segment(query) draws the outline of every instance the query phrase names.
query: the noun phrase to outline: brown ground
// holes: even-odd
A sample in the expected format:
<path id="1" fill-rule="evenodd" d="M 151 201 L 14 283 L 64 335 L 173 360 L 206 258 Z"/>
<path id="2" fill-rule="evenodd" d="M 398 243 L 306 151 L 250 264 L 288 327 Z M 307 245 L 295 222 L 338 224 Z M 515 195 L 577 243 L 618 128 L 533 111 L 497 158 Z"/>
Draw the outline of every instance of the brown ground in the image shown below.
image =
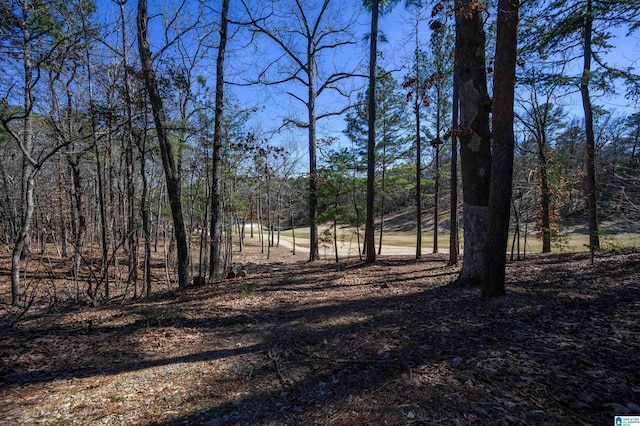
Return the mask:
<path id="1" fill-rule="evenodd" d="M 341 425 L 439 425 L 494 424 L 540 425 L 613 424 L 613 414 L 640 414 L 640 253 L 599 253 L 592 268 L 587 255 L 539 256 L 508 264 L 508 296 L 495 300 L 482 300 L 477 289 L 461 289 L 449 284 L 459 269 L 447 267 L 444 255 L 428 255 L 421 261 L 398 257 L 380 258 L 378 264 L 366 266 L 354 260 L 337 265 L 326 262 L 305 264 L 306 254 L 294 258 L 284 249 L 274 249 L 269 264 L 253 245 L 242 260 L 249 264 L 250 277 L 177 292 L 159 291 L 151 300 L 125 300 L 95 308 L 65 303 L 63 288 L 71 286 L 51 261 L 44 262 L 38 280 L 29 281 L 42 297 L 13 325 L 20 312 L 0 305 L 0 423 L 72 424 Z M 8 301 L 8 260 L 5 253 L 0 270 L 1 295 Z"/>

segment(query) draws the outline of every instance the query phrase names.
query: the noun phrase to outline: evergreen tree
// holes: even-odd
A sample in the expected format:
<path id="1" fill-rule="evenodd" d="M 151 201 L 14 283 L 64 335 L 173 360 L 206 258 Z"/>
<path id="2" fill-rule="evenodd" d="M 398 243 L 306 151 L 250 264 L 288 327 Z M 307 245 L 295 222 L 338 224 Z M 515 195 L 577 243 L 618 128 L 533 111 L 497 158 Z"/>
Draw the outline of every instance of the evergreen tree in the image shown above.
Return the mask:
<path id="1" fill-rule="evenodd" d="M 536 51 L 544 57 L 555 59 L 559 56 L 564 58 L 581 57 L 582 63 L 580 75 L 562 75 L 567 82 L 579 88 L 585 120 L 585 147 L 588 217 L 591 252 L 599 248 L 596 176 L 596 152 L 594 126 L 593 90 L 607 92 L 613 88 L 612 80 L 623 79 L 636 91 L 640 80 L 633 74 L 631 69 L 618 69 L 605 62 L 604 54 L 611 50 L 612 29 L 620 27 L 626 28 L 630 34 L 640 26 L 637 19 L 640 1 L 634 0 L 611 1 L 605 0 L 581 0 L 569 2 L 559 0 L 537 1 L 538 13 L 527 20 L 527 50 Z"/>

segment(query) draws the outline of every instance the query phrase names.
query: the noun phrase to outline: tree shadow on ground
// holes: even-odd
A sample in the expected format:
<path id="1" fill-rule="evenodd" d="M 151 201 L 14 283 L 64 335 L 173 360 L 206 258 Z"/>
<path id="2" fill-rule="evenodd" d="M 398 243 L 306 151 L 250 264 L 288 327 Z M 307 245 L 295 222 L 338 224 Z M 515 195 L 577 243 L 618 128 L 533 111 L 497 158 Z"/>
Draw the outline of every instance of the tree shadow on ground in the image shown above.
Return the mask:
<path id="1" fill-rule="evenodd" d="M 487 423 L 559 424 L 577 420 L 601 425 L 626 403 L 638 401 L 638 388 L 633 378 L 640 367 L 639 326 L 628 307 L 640 304 L 640 269 L 636 256 L 619 262 L 597 264 L 591 278 L 583 279 L 584 270 L 533 258 L 528 265 L 529 275 L 518 275 L 524 262 L 513 263 L 507 297 L 483 301 L 477 289 L 462 289 L 445 285 L 443 278 L 449 270 L 438 263 L 417 263 L 406 259 L 344 269 L 328 270 L 322 265 L 271 272 L 267 277 L 254 276 L 236 285 L 252 285 L 255 299 L 281 297 L 283 301 L 219 309 L 199 315 L 190 311 L 202 304 L 223 299 L 230 289 L 219 285 L 192 289 L 179 296 L 157 296 L 153 301 L 124 304 L 116 314 L 136 319 L 121 326 L 96 326 L 91 330 L 20 330 L 44 342 L 51 338 L 108 339 L 115 348 L 124 337 L 155 328 L 143 319 L 146 311 L 179 313 L 159 322 L 157 330 L 173 329 L 216 334 L 220 348 L 155 359 L 136 358 L 137 346 L 131 346 L 121 357 L 134 361 L 93 366 L 66 364 L 30 373 L 15 372 L 3 377 L 0 388 L 25 383 L 46 383 L 58 378 L 81 378 L 115 374 L 180 363 L 209 362 L 251 354 L 262 360 L 241 366 L 242 372 L 231 382 L 237 393 L 221 397 L 211 382 L 193 383 L 190 391 L 203 401 L 204 408 L 151 424 L 342 424 L 387 422 L 393 424 L 439 421 L 443 419 Z M 357 290 L 351 299 L 332 300 L 331 291 Z M 246 342 L 234 347 L 223 347 L 226 340 Z M 606 281 L 614 276 L 615 286 Z M 415 270 L 401 269 L 414 264 Z"/>

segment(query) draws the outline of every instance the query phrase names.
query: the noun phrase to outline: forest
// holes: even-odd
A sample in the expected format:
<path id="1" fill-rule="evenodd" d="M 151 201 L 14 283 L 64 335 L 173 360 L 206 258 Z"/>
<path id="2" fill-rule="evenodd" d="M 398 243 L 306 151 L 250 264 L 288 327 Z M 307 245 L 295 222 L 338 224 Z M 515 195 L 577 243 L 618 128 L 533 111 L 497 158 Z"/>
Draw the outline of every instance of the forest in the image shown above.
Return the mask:
<path id="1" fill-rule="evenodd" d="M 640 75 L 639 0 L 463 0 L 446 2 L 415 0 L 216 0 L 0 0 L 0 401 L 0 424 L 519 424 L 606 424 L 618 416 L 640 416 L 640 327 L 633 311 L 640 306 Z"/>

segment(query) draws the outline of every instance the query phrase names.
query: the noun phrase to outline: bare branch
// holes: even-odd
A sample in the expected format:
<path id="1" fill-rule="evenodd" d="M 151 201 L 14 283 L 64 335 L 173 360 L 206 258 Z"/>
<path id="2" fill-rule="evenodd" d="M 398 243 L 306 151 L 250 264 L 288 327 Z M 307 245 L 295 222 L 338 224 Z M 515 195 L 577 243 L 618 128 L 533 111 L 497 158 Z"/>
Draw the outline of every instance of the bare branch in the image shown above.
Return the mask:
<path id="1" fill-rule="evenodd" d="M 355 105 L 349 105 L 338 111 L 327 112 L 322 114 L 317 115 L 317 120 L 320 120 L 328 117 L 335 116 L 339 116 L 345 113 L 349 110 L 355 108 Z"/>

